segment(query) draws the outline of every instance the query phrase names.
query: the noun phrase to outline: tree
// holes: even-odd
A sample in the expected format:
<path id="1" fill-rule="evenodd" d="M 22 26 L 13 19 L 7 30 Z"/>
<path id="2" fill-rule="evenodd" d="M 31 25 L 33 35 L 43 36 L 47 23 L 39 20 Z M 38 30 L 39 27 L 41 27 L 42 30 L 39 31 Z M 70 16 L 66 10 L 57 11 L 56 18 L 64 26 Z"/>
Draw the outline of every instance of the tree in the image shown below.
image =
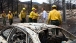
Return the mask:
<path id="1" fill-rule="evenodd" d="M 16 3 L 20 1 L 18 0 L 0 0 L 0 9 L 3 9 L 4 10 L 8 13 L 9 10 L 14 11 L 18 10 L 17 9 L 17 5 L 19 4 Z M 1 10 L 0 11 L 1 13 Z"/>
<path id="2" fill-rule="evenodd" d="M 37 10 L 38 9 L 38 5 L 33 5 L 33 8 L 34 6 Z"/>
<path id="3" fill-rule="evenodd" d="M 72 9 L 76 9 L 76 5 L 74 3 L 72 6 Z"/>
<path id="4" fill-rule="evenodd" d="M 2 5 L 3 1 L 4 0 L 0 0 L 0 7 L 1 11 L 0 9 L 1 12 L 0 13 L 2 13 L 3 9 Z"/>

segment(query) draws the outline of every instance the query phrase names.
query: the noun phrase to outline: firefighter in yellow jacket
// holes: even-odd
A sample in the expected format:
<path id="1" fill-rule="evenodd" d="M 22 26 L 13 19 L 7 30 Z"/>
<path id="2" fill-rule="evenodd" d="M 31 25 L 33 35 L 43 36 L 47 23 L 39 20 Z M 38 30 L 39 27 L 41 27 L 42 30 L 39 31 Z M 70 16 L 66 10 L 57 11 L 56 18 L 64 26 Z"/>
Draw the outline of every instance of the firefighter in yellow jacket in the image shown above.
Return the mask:
<path id="1" fill-rule="evenodd" d="M 26 14 L 25 10 L 27 9 L 23 8 L 20 13 L 19 17 L 21 22 L 22 23 L 26 22 Z"/>
<path id="2" fill-rule="evenodd" d="M 31 12 L 29 16 L 29 22 L 32 22 L 37 23 L 38 16 L 39 16 L 37 12 L 36 13 L 36 8 L 33 7 Z"/>
<path id="3" fill-rule="evenodd" d="M 2 14 L 3 24 L 6 25 L 6 14 L 4 10 Z"/>
<path id="4" fill-rule="evenodd" d="M 52 25 L 55 25 L 58 26 L 62 24 L 62 18 L 60 12 L 55 9 L 57 9 L 57 6 L 55 5 L 52 6 L 52 11 L 49 12 L 49 16 L 48 16 L 48 24 L 50 22 Z M 56 29 L 57 32 L 56 33 L 58 34 L 58 30 Z M 50 21 L 51 21 L 51 22 Z"/>
<path id="5" fill-rule="evenodd" d="M 11 11 L 9 11 L 8 16 L 9 24 L 12 25 L 13 21 L 13 13 L 12 15 Z"/>

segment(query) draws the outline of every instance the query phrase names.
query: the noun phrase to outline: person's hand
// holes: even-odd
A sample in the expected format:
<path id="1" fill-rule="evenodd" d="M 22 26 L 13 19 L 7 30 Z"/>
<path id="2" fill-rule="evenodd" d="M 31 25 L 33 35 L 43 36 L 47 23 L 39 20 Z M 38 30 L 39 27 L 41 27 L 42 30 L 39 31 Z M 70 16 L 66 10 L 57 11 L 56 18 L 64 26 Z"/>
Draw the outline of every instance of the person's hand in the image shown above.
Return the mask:
<path id="1" fill-rule="evenodd" d="M 37 16 L 40 17 L 40 15 Z"/>
<path id="2" fill-rule="evenodd" d="M 51 21 L 49 20 L 47 20 L 48 25 Z"/>

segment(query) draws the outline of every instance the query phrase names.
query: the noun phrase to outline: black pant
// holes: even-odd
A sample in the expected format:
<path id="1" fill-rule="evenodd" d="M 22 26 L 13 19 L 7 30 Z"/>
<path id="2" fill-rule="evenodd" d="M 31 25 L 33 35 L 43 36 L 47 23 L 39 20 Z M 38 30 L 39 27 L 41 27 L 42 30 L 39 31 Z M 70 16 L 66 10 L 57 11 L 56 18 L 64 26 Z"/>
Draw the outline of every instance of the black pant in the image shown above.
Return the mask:
<path id="1" fill-rule="evenodd" d="M 6 18 L 3 18 L 3 24 L 6 25 Z"/>
<path id="2" fill-rule="evenodd" d="M 58 20 L 51 20 L 51 24 L 54 25 L 59 26 L 60 25 L 60 21 Z"/>
<path id="3" fill-rule="evenodd" d="M 13 19 L 9 19 L 9 24 L 12 25 L 13 21 Z"/>
<path id="4" fill-rule="evenodd" d="M 29 22 L 33 22 L 32 18 L 29 18 Z"/>
<path id="5" fill-rule="evenodd" d="M 51 20 L 51 24 L 54 25 L 59 26 L 60 25 L 60 21 L 58 20 Z M 58 35 L 59 31 L 59 29 L 53 29 L 53 31 L 56 31 L 56 35 Z"/>
<path id="6" fill-rule="evenodd" d="M 33 19 L 33 22 L 36 23 L 37 23 L 37 19 Z"/>
<path id="7" fill-rule="evenodd" d="M 26 21 L 26 19 L 24 18 L 22 18 L 21 23 L 27 22 Z"/>

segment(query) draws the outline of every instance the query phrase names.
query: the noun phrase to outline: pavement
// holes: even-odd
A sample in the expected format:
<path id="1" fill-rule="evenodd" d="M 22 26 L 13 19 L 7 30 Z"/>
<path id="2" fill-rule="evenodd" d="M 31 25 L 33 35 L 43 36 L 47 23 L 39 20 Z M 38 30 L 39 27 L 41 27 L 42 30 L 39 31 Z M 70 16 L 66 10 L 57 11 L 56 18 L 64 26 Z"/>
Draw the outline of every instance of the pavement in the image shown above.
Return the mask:
<path id="1" fill-rule="evenodd" d="M 73 16 L 69 18 L 68 18 L 65 24 L 64 22 L 62 25 L 62 27 L 70 32 L 74 35 L 76 36 L 76 15 L 75 17 Z"/>
<path id="2" fill-rule="evenodd" d="M 15 17 L 14 16 L 13 23 L 20 23 L 20 22 L 19 18 Z M 6 25 L 9 25 L 9 21 L 6 17 Z M 3 25 L 2 18 L 0 18 L 0 25 Z"/>

